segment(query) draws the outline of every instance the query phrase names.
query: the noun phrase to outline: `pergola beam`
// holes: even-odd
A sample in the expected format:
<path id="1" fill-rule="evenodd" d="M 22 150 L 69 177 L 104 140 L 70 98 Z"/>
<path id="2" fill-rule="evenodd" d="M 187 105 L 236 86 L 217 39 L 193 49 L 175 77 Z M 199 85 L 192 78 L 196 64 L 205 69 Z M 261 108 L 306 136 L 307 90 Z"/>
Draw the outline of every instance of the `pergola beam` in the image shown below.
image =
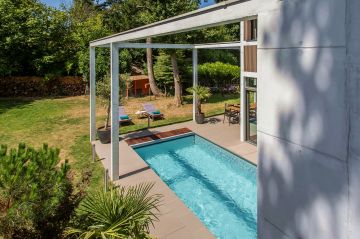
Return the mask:
<path id="1" fill-rule="evenodd" d="M 193 87 L 197 87 L 198 85 L 198 51 L 197 49 L 193 49 L 192 55 L 193 65 Z M 195 121 L 195 117 L 197 112 L 197 96 L 194 91 L 193 96 L 193 121 Z"/>
<path id="2" fill-rule="evenodd" d="M 231 42 L 219 42 L 215 43 L 197 44 L 193 45 L 189 44 L 182 44 L 160 43 L 150 43 L 152 44 L 144 43 L 130 43 L 132 42 L 117 43 L 115 44 L 117 48 L 128 49 L 145 49 L 149 48 L 156 49 L 228 49 L 239 50 L 239 48 L 243 45 L 256 45 L 256 43 L 254 42 L 246 42 L 235 41 Z M 105 44 L 107 45 L 97 46 L 100 47 L 110 47 L 110 44 Z"/>
<path id="3" fill-rule="evenodd" d="M 96 137 L 96 91 L 96 87 L 95 62 L 95 58 L 96 60 L 95 53 L 95 47 L 90 47 L 90 142 L 95 141 Z"/>
<path id="4" fill-rule="evenodd" d="M 111 102 L 111 155 L 110 176 L 112 181 L 119 180 L 119 49 L 112 42 L 111 44 Z"/>
<path id="5" fill-rule="evenodd" d="M 194 47 L 194 48 L 199 49 L 228 49 L 239 50 L 241 46 L 242 43 L 238 41 L 233 41 L 235 42 L 222 42 L 216 43 L 200 44 L 196 44 Z"/>
<path id="6" fill-rule="evenodd" d="M 117 42 L 125 42 L 145 39 L 146 38 L 167 35 L 195 30 L 215 26 L 239 22 L 245 19 L 249 19 L 257 16 L 259 12 L 275 9 L 282 2 L 278 0 L 229 0 L 218 4 L 191 12 L 151 24 L 120 33 L 96 40 L 91 42 L 89 46 L 99 46 Z"/>
<path id="7" fill-rule="evenodd" d="M 193 49 L 194 47 L 194 45 L 186 44 L 176 44 L 158 43 L 150 43 L 152 44 L 144 43 L 118 43 L 116 44 L 117 48 L 124 49 L 126 48 L 131 49 L 145 49 L 149 48 L 156 49 Z"/>
<path id="8" fill-rule="evenodd" d="M 244 71 L 244 65 L 245 58 L 244 53 L 245 45 L 243 44 L 241 45 L 240 54 L 240 104 L 240 139 L 242 142 L 246 141 L 246 130 L 247 132 L 246 125 L 246 114 L 247 116 L 246 109 L 247 109 L 246 102 L 246 85 Z M 244 29 L 244 22 L 240 22 L 240 38 L 241 42 L 245 42 Z"/>

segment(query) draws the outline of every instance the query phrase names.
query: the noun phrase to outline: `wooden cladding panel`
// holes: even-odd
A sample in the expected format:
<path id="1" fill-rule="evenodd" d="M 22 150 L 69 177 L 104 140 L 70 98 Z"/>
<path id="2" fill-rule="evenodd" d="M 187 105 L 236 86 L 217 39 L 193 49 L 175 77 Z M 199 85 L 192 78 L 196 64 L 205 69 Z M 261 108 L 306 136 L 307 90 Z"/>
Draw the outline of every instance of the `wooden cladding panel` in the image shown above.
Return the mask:
<path id="1" fill-rule="evenodd" d="M 246 41 L 250 41 L 251 39 L 251 21 L 249 20 L 245 21 L 244 22 L 244 40 Z"/>
<path id="2" fill-rule="evenodd" d="M 245 46 L 244 49 L 244 71 L 247 72 L 257 72 L 257 46 Z"/>

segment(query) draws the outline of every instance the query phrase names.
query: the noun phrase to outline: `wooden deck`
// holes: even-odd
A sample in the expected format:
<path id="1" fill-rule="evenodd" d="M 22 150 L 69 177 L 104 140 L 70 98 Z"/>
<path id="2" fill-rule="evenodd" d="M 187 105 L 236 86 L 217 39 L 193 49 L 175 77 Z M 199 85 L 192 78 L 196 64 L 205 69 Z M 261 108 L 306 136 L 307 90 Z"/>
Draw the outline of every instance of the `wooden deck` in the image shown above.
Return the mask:
<path id="1" fill-rule="evenodd" d="M 155 140 L 171 137 L 192 132 L 190 129 L 186 128 L 182 128 L 178 129 L 168 131 L 152 134 L 146 136 L 129 139 L 125 140 L 125 142 L 129 145 L 133 145 L 148 142 Z"/>

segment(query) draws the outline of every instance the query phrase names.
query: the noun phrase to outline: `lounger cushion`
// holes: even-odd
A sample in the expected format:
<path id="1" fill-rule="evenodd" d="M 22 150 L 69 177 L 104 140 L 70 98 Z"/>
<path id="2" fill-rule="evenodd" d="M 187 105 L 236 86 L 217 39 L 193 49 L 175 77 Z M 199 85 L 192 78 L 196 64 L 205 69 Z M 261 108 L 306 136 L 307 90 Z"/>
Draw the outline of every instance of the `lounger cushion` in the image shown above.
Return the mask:
<path id="1" fill-rule="evenodd" d="M 151 112 L 154 114 L 160 114 L 160 111 L 158 110 Z"/>
<path id="2" fill-rule="evenodd" d="M 129 116 L 125 115 L 127 116 L 120 116 L 120 119 L 123 120 L 129 119 Z"/>

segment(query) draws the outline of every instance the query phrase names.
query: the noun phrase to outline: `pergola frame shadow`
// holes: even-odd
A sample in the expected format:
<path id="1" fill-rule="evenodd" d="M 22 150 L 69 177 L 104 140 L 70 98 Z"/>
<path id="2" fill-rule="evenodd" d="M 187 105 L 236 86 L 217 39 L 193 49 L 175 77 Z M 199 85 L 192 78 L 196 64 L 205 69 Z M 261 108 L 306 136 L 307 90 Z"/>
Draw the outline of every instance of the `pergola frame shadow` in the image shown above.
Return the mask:
<path id="1" fill-rule="evenodd" d="M 111 60 L 111 157 L 110 176 L 111 180 L 115 180 L 119 179 L 119 122 L 118 118 L 119 112 L 119 49 L 131 48 L 144 49 L 148 48 L 169 49 L 188 49 L 192 50 L 193 64 L 193 86 L 198 86 L 198 49 L 235 49 L 240 51 L 240 98 L 241 107 L 240 120 L 241 124 L 240 131 L 240 139 L 244 142 L 246 135 L 246 111 L 245 102 L 246 98 L 245 87 L 245 77 L 256 77 L 256 74 L 244 73 L 244 47 L 250 45 L 256 45 L 256 42 L 246 42 L 244 39 L 244 20 L 254 19 L 260 11 L 274 9 L 279 4 L 277 0 L 229 0 L 207 8 L 202 9 L 152 24 L 90 42 L 90 141 L 96 141 L 96 114 L 95 110 L 96 106 L 95 57 L 95 47 L 106 47 L 110 48 Z M 151 37 L 160 36 L 183 32 L 214 26 L 226 24 L 240 22 L 240 41 L 232 42 L 225 42 L 206 44 L 177 44 L 155 43 L 150 44 L 144 43 L 134 43 L 128 42 Z M 196 95 L 194 95 L 193 106 L 193 119 L 195 118 L 196 110 Z"/>

